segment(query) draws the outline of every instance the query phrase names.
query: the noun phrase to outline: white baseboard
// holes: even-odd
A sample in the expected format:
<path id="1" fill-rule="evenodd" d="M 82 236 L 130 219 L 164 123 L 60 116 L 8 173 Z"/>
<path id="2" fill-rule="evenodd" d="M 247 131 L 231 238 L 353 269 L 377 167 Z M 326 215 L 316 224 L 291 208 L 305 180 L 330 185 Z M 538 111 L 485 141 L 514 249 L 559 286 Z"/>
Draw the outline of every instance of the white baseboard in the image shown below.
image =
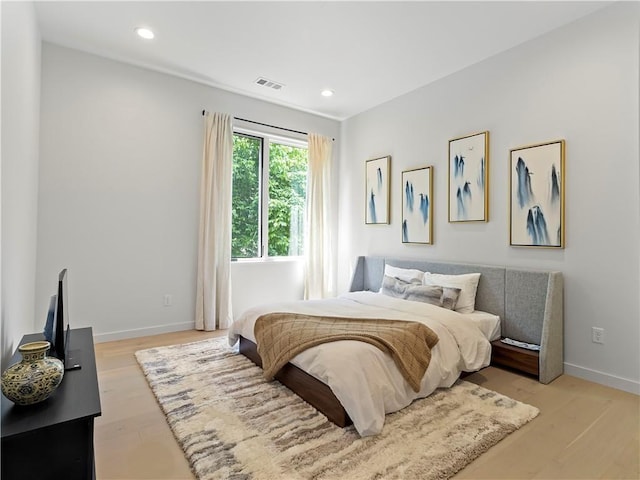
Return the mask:
<path id="1" fill-rule="evenodd" d="M 99 343 L 140 337 L 180 331 L 191 330 L 195 329 L 195 322 L 182 322 L 184 323 L 171 324 L 154 327 L 150 327 L 133 329 L 113 332 L 108 333 L 94 334 L 94 342 Z"/>
<path id="2" fill-rule="evenodd" d="M 571 364 L 564 362 L 564 373 L 570 375 L 600 384 L 621 390 L 638 395 L 640 395 L 640 382 L 620 377 L 602 372 Z"/>

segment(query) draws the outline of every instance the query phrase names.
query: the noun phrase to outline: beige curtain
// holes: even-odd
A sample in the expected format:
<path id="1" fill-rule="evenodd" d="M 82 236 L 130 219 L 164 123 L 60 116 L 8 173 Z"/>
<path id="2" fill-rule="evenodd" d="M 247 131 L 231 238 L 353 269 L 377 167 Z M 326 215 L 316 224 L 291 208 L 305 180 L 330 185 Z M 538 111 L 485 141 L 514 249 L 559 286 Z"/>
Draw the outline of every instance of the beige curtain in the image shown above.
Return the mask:
<path id="1" fill-rule="evenodd" d="M 307 228 L 305 252 L 305 282 L 304 295 L 305 299 L 316 299 L 329 297 L 334 294 L 333 281 L 333 273 L 331 255 L 331 194 L 330 183 L 331 177 L 332 139 L 310 132 L 308 139 L 308 171 L 307 194 Z"/>
<path id="2" fill-rule="evenodd" d="M 207 112 L 204 117 L 204 141 L 201 186 L 196 309 L 196 330 L 211 330 L 228 328 L 232 321 L 230 269 L 231 255 L 231 223 L 233 138 L 232 117 L 226 114 Z"/>

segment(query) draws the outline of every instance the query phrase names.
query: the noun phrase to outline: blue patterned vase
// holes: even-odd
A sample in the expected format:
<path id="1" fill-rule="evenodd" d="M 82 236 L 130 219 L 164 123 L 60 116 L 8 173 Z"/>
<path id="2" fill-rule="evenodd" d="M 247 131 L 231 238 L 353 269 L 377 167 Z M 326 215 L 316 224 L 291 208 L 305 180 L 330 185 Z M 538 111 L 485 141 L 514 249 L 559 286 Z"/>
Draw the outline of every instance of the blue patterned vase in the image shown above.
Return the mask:
<path id="1" fill-rule="evenodd" d="M 37 341 L 21 345 L 18 349 L 22 356 L 21 361 L 8 367 L 1 375 L 1 388 L 4 395 L 17 405 L 31 405 L 42 401 L 48 398 L 61 382 L 64 374 L 64 365 L 60 360 L 46 355 L 50 347 L 50 343 L 46 341 Z"/>

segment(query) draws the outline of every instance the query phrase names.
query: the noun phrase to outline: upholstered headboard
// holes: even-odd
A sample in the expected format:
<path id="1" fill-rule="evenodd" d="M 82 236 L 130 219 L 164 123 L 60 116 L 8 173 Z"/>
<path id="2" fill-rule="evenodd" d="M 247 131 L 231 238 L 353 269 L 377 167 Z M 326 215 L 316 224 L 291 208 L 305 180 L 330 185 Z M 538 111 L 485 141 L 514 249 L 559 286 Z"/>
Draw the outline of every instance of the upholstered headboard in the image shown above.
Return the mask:
<path id="1" fill-rule="evenodd" d="M 563 372 L 563 282 L 561 272 L 529 270 L 505 267 L 437 262 L 387 257 L 360 256 L 357 260 L 351 282 L 350 291 L 360 291 L 365 290 L 378 291 L 382 283 L 385 264 L 405 268 L 413 268 L 434 273 L 449 274 L 481 273 L 476 296 L 476 310 L 486 311 L 500 316 L 502 336 L 526 342 L 540 345 L 539 378 L 542 383 L 548 383 Z"/>

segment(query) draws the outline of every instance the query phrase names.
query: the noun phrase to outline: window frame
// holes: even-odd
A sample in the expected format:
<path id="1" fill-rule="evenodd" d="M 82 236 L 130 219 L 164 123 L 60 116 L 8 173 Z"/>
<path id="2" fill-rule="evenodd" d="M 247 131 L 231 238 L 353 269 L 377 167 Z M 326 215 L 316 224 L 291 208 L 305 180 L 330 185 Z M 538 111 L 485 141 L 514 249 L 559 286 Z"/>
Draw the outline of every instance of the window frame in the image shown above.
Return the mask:
<path id="1" fill-rule="evenodd" d="M 268 236 L 269 228 L 269 174 L 270 148 L 271 142 L 297 148 L 303 148 L 308 151 L 308 142 L 305 136 L 284 136 L 265 130 L 234 126 L 232 134 L 261 139 L 259 166 L 259 184 L 258 188 L 259 192 L 258 207 L 259 211 L 258 220 L 258 248 L 259 256 L 253 257 L 232 257 L 233 262 L 252 262 L 298 260 L 304 257 L 300 255 L 276 256 L 269 255 L 269 240 Z M 308 173 L 308 155 L 307 157 L 307 175 Z M 305 192 L 305 205 L 306 203 L 306 190 Z"/>

